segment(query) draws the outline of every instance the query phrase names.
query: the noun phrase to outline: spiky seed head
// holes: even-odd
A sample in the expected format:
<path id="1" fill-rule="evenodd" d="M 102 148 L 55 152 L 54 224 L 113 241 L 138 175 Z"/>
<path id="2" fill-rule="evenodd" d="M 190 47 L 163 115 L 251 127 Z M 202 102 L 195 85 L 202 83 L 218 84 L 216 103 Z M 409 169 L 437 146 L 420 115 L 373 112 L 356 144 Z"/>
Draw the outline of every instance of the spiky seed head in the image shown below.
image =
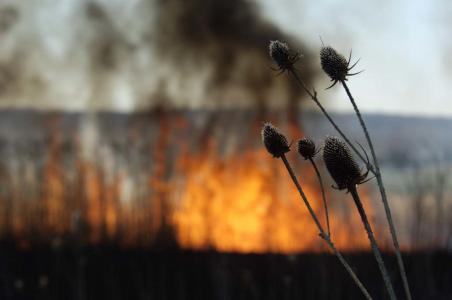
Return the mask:
<path id="1" fill-rule="evenodd" d="M 288 142 L 285 136 L 279 132 L 279 130 L 270 123 L 265 123 L 261 133 L 263 142 L 268 152 L 277 158 L 291 150 L 290 149 Z"/>
<path id="2" fill-rule="evenodd" d="M 321 48 L 320 54 L 321 64 L 322 68 L 327 75 L 334 81 L 341 81 L 346 80 L 347 75 L 349 70 L 348 67 L 348 62 L 346 58 L 342 55 L 338 53 L 335 49 L 329 46 Z"/>
<path id="3" fill-rule="evenodd" d="M 269 54 L 272 59 L 278 66 L 280 70 L 287 70 L 293 67 L 293 65 L 299 56 L 291 54 L 291 51 L 287 43 L 276 40 L 273 41 L 270 41 L 269 48 Z"/>
<path id="4" fill-rule="evenodd" d="M 348 189 L 362 182 L 363 176 L 357 163 L 354 159 L 347 145 L 343 141 L 336 137 L 326 137 L 323 149 L 323 158 L 328 171 L 335 182 L 339 190 Z"/>
<path id="5" fill-rule="evenodd" d="M 312 159 L 317 153 L 316 146 L 313 140 L 305 137 L 305 138 L 300 139 L 298 143 L 298 151 L 301 156 L 305 159 Z"/>

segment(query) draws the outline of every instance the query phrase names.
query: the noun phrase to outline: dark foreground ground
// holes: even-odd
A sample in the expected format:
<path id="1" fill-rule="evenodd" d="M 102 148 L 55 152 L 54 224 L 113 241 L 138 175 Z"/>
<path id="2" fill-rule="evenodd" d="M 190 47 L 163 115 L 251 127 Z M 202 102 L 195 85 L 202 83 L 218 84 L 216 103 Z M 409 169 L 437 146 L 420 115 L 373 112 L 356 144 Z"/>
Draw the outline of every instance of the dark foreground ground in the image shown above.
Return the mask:
<path id="1" fill-rule="evenodd" d="M 9 245 L 2 245 L 0 255 L 0 299 L 165 299 L 363 299 L 360 293 L 334 256 L 326 254 L 277 255 L 273 254 L 229 254 L 210 252 L 131 250 L 123 250 L 113 247 L 93 247 L 89 248 L 65 247 L 44 248 L 32 250 L 19 250 Z M 405 259 L 410 281 L 415 299 L 452 299 L 452 253 L 435 251 L 405 255 Z M 355 268 L 375 299 L 384 299 L 383 284 L 378 273 L 373 257 L 370 253 L 348 254 L 348 259 Z M 398 294 L 402 295 L 401 284 L 396 272 L 394 256 L 387 255 L 386 260 L 391 269 Z"/>

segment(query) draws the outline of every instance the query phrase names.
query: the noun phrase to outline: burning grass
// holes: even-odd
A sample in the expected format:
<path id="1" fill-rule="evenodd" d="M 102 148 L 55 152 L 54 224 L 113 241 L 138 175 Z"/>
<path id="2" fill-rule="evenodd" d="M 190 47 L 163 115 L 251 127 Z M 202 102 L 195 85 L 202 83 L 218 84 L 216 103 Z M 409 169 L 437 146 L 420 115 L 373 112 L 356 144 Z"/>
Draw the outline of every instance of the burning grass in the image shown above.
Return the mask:
<path id="1" fill-rule="evenodd" d="M 117 243 L 125 247 L 152 246 L 162 242 L 162 232 L 170 239 L 171 234 L 184 249 L 215 249 L 219 251 L 292 253 L 304 251 L 325 251 L 324 247 L 318 240 L 316 230 L 307 218 L 307 211 L 300 205 L 293 186 L 288 182 L 282 166 L 268 160 L 268 156 L 257 141 L 249 142 L 258 133 L 260 124 L 256 116 L 239 112 L 200 112 L 196 115 L 185 112 L 157 113 L 149 115 L 139 115 L 125 119 L 109 117 L 102 121 L 84 117 L 78 120 L 64 115 L 42 115 L 30 130 L 41 139 L 20 141 L 24 145 L 10 143 L 11 151 L 2 151 L 2 177 L 5 184 L 1 194 L 1 232 L 3 237 L 13 237 L 24 247 L 42 243 L 51 243 L 56 238 L 62 242 L 76 240 L 83 244 Z M 333 204 L 331 223 L 338 247 L 348 251 L 369 249 L 364 234 L 355 229 L 360 217 L 348 213 L 351 201 L 344 201 L 342 205 Z M 308 164 L 300 160 L 296 164 L 296 169 L 306 175 L 307 194 L 314 199 L 320 192 L 314 171 Z M 323 215 L 323 203 L 313 202 L 314 209 Z M 288 126 L 297 136 L 302 134 L 297 127 Z M 275 119 L 285 120 L 281 115 Z"/>

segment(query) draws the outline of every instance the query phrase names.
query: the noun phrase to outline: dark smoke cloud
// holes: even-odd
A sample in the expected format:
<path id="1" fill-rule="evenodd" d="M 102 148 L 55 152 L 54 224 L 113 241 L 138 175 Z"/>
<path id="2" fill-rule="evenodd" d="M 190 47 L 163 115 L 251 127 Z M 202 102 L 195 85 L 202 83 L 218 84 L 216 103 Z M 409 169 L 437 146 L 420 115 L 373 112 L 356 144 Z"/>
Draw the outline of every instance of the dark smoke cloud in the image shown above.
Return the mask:
<path id="1" fill-rule="evenodd" d="M 311 55 L 302 44 L 283 32 L 260 16 L 258 8 L 254 2 L 243 0 L 227 1 L 229 0 L 214 1 L 192 0 L 188 1 L 172 0 L 162 0 L 155 3 L 158 13 L 155 35 L 158 47 L 158 53 L 173 64 L 174 68 L 182 71 L 181 76 L 192 77 L 208 68 L 210 72 L 206 82 L 206 91 L 211 97 L 213 101 L 221 101 L 221 95 L 238 87 L 253 101 L 261 105 L 277 101 L 291 105 L 300 98 L 299 90 L 284 76 L 277 78 L 269 68 L 272 64 L 268 57 L 268 44 L 270 40 L 277 39 L 288 41 L 296 49 L 303 49 L 304 63 L 302 70 L 303 75 L 309 82 L 313 77 L 312 66 L 308 63 L 313 60 Z M 271 88 L 279 91 L 278 96 L 271 93 Z M 232 101 L 230 97 L 223 97 L 225 101 Z"/>
<path id="2" fill-rule="evenodd" d="M 19 15 L 17 9 L 12 6 L 7 5 L 0 8 L 0 34 L 4 32 L 6 32 L 15 24 L 17 20 Z"/>
<path id="3" fill-rule="evenodd" d="M 130 2 L 118 1 L 87 1 L 69 0 L 56 3 L 51 1 L 38 4 L 31 2 L 14 2 L 0 7 L 0 106 L 29 107 L 48 109 L 82 109 L 135 110 L 148 109 L 156 106 L 201 108 L 206 107 L 257 107 L 264 110 L 269 106 L 295 107 L 301 97 L 300 91 L 287 76 L 277 76 L 270 69 L 272 62 L 268 59 L 267 47 L 270 39 L 286 40 L 295 48 L 303 50 L 304 58 L 300 68 L 308 82 L 314 77 L 310 63 L 313 59 L 306 47 L 262 18 L 255 3 L 243 0 L 228 1 L 176 0 L 146 0 Z"/>

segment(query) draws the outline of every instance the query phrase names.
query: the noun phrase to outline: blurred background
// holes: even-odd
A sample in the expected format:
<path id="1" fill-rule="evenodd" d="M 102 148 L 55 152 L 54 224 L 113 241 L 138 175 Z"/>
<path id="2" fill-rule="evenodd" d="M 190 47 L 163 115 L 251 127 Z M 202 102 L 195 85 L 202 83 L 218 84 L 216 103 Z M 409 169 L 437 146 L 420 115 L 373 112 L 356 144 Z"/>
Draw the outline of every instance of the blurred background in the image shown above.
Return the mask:
<path id="1" fill-rule="evenodd" d="M 0 299 L 360 299 L 360 292 L 319 238 L 318 233 L 280 161 L 271 157 L 261 145 L 260 129 L 264 121 L 273 121 L 292 141 L 310 135 L 320 147 L 324 136 L 337 134 L 307 96 L 286 73 L 278 76 L 268 55 L 269 40 L 282 40 L 304 55 L 297 66 L 308 85 L 316 88 L 320 99 L 344 131 L 363 145 L 367 144 L 346 95 L 339 85 L 325 91 L 331 82 L 321 70 L 318 54 L 323 42 L 347 56 L 352 49 L 352 61 L 362 58 L 356 68 L 365 72 L 349 79 L 349 86 L 364 114 L 376 147 L 415 299 L 452 299 L 452 187 L 451 183 L 452 143 L 449 138 L 452 129 L 451 40 L 452 3 L 445 1 L 382 1 L 368 4 L 357 0 L 312 2 L 299 0 L 285 1 L 120 0 L 1 1 L 0 11 Z M 333 238 L 376 299 L 384 298 L 383 285 L 359 217 L 348 194 L 327 188 Z M 403 294 L 385 217 L 375 179 L 359 187 L 399 295 Z M 319 186 L 311 166 L 293 153 L 288 155 L 315 210 L 324 222 Z M 328 187 L 333 184 L 320 159 L 316 160 Z"/>

